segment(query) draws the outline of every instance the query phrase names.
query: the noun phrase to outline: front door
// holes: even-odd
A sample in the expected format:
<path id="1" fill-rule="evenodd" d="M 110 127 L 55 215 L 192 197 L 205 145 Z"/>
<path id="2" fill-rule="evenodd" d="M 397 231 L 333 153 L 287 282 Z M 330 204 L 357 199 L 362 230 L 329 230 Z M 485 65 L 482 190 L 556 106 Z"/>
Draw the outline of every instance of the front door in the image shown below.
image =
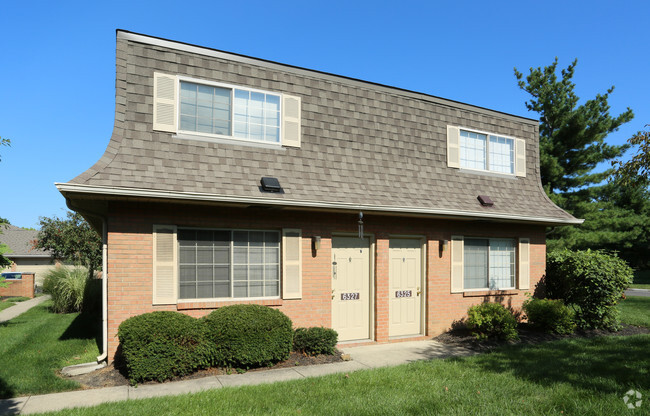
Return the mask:
<path id="1" fill-rule="evenodd" d="M 389 336 L 401 336 L 416 335 L 421 333 L 421 308 L 422 278 L 421 269 L 422 265 L 421 248 L 421 239 L 391 239 L 389 245 Z"/>
<path id="2" fill-rule="evenodd" d="M 338 341 L 346 341 L 366 339 L 370 339 L 370 243 L 368 238 L 360 239 L 356 237 L 333 237 L 332 246 L 332 327 L 339 333 Z"/>

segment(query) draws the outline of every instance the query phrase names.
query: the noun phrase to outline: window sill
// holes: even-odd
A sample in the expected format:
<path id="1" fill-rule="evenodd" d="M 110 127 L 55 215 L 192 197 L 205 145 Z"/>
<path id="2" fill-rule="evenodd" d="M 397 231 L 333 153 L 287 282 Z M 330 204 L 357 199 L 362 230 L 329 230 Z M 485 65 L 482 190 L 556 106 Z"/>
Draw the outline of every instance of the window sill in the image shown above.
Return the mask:
<path id="1" fill-rule="evenodd" d="M 463 291 L 463 297 L 474 297 L 497 296 L 511 296 L 519 294 L 519 291 L 514 289 L 509 289 L 505 290 L 490 290 L 468 291 Z"/>
<path id="2" fill-rule="evenodd" d="M 244 146 L 277 150 L 284 150 L 284 149 L 281 143 L 262 142 L 243 139 L 239 139 L 231 137 L 219 137 L 185 132 L 179 132 L 172 135 L 172 137 L 184 140 L 190 140 L 233 145 L 240 146 Z"/>
<path id="3" fill-rule="evenodd" d="M 177 311 L 203 309 L 214 309 L 225 306 L 236 304 L 255 304 L 267 306 L 283 306 L 283 299 L 258 299 L 254 300 L 238 299 L 233 299 L 231 300 L 225 300 L 213 301 L 209 300 L 205 301 L 193 301 L 185 302 L 180 300 L 177 304 Z"/>

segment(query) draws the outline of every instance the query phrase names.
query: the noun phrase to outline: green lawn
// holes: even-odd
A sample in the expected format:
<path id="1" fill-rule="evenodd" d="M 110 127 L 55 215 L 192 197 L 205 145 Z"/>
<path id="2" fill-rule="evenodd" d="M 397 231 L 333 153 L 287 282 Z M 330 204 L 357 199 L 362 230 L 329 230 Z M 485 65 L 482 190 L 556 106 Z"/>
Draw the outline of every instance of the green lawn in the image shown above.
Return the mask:
<path id="1" fill-rule="evenodd" d="M 99 353 L 95 336 L 99 328 L 99 324 L 77 314 L 54 314 L 48 311 L 52 301 L 46 301 L 21 315 L 5 323 L 0 323 L 0 398 L 4 398 L 69 390 L 79 387 L 78 383 L 58 378 L 55 373 L 64 366 L 93 361 Z"/>
<path id="2" fill-rule="evenodd" d="M 546 415 L 550 414 L 579 415 L 595 414 L 630 415 L 622 400 L 623 394 L 630 389 L 636 389 L 647 395 L 650 390 L 650 335 L 626 337 L 606 337 L 564 340 L 531 346 L 509 346 L 492 353 L 464 358 L 418 362 L 396 367 L 265 385 L 219 389 L 196 394 L 107 404 L 92 408 L 54 413 L 60 415 L 136 415 L 145 414 L 168 415 L 264 415 L 269 414 L 286 415 L 391 415 L 414 414 L 475 415 Z M 649 411 L 650 404 L 644 402 L 644 408 L 638 414 Z"/>
<path id="3" fill-rule="evenodd" d="M 619 309 L 621 312 L 621 321 L 628 324 L 640 326 L 650 327 L 650 297 L 632 297 L 628 297 L 619 303 Z"/>

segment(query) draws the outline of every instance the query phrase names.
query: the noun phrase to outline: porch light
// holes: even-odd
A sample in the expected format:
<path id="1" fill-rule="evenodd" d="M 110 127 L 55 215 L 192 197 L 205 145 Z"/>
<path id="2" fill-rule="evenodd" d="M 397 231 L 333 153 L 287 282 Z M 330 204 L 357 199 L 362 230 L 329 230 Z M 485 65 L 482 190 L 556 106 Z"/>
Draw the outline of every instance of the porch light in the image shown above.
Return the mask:
<path id="1" fill-rule="evenodd" d="M 447 250 L 448 245 L 448 241 L 446 240 L 440 240 L 439 243 L 439 256 L 442 257 L 444 252 Z"/>
<path id="2" fill-rule="evenodd" d="M 320 249 L 321 245 L 321 236 L 312 236 L 312 246 L 314 251 L 318 251 Z"/>

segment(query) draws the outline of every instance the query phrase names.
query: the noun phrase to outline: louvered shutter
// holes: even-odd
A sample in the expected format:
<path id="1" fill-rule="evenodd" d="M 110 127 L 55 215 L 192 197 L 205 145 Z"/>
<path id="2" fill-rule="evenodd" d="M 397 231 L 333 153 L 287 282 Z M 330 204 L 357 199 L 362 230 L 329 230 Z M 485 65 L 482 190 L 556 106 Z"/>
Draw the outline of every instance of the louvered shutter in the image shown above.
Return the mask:
<path id="1" fill-rule="evenodd" d="M 458 293 L 463 291 L 464 267 L 464 240 L 463 236 L 451 236 L 451 293 Z"/>
<path id="2" fill-rule="evenodd" d="M 154 130 L 170 132 L 177 132 L 176 98 L 176 76 L 159 73 L 154 73 L 153 126 Z"/>
<path id="3" fill-rule="evenodd" d="M 301 147 L 301 98 L 293 96 L 283 95 L 282 116 L 282 146 Z"/>
<path id="4" fill-rule="evenodd" d="M 525 140 L 521 139 L 516 139 L 515 146 L 516 147 L 515 152 L 516 155 L 515 160 L 515 170 L 516 176 L 522 177 L 526 177 L 526 144 Z"/>
<path id="5" fill-rule="evenodd" d="M 282 295 L 283 299 L 302 299 L 302 241 L 300 229 L 283 229 L 282 234 Z"/>
<path id="6" fill-rule="evenodd" d="M 519 238 L 519 269 L 518 284 L 518 288 L 524 290 L 530 289 L 530 240 L 527 238 Z"/>
<path id="7" fill-rule="evenodd" d="M 177 231 L 176 226 L 164 225 L 153 225 L 153 305 L 170 304 L 175 304 L 177 301 L 177 267 L 178 263 L 177 258 Z"/>
<path id="8" fill-rule="evenodd" d="M 447 157 L 448 167 L 456 168 L 460 168 L 460 147 L 459 128 L 452 126 L 447 126 Z"/>

